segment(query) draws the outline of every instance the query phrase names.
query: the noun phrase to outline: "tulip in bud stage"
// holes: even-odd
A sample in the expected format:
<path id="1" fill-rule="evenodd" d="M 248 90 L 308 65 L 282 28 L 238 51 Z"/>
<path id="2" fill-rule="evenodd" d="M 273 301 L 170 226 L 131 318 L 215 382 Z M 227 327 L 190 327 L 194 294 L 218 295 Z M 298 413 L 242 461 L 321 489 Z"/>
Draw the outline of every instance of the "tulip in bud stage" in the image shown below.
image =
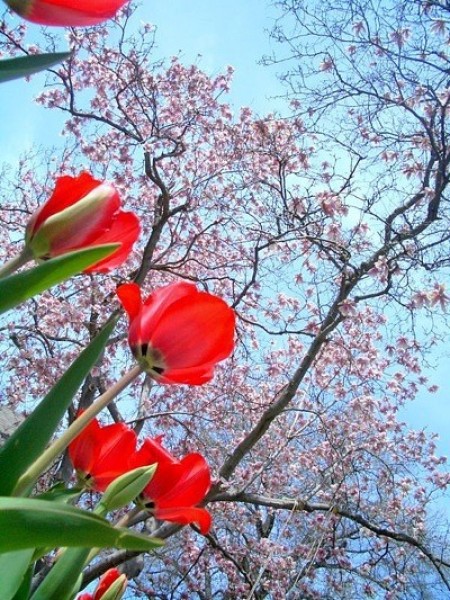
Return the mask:
<path id="1" fill-rule="evenodd" d="M 96 180 L 89 173 L 81 173 L 78 177 L 64 176 L 57 179 L 53 193 L 46 203 L 36 211 L 27 224 L 25 241 L 27 250 L 38 260 L 44 260 L 78 250 L 95 246 L 117 243 L 119 247 L 114 253 L 85 270 L 88 272 L 98 271 L 104 272 L 120 265 L 126 260 L 139 234 L 140 228 L 139 221 L 134 213 L 121 210 L 121 203 L 117 192 L 113 186 Z"/>
<path id="2" fill-rule="evenodd" d="M 137 498 L 150 481 L 156 471 L 157 465 L 153 464 L 148 466 L 140 467 L 123 474 L 110 483 L 101 499 L 100 503 L 105 511 L 108 512 L 124 507 Z"/>
<path id="3" fill-rule="evenodd" d="M 120 600 L 125 592 L 127 585 L 127 580 L 126 575 L 120 573 L 115 567 L 105 572 L 101 578 L 94 594 L 85 593 L 77 597 L 77 600 Z"/>

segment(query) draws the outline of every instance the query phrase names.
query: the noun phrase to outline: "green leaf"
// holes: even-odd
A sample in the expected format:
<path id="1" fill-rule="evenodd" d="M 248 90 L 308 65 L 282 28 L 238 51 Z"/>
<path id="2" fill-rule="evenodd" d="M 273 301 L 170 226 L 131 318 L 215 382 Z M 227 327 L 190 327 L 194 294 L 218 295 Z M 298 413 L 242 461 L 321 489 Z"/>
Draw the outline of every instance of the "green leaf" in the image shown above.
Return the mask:
<path id="1" fill-rule="evenodd" d="M 78 582 L 80 575 L 89 556 L 90 550 L 86 548 L 66 548 L 48 574 L 32 596 L 30 600 L 47 600 L 50 598 L 58 598 L 58 600 L 66 600 L 71 598 L 78 590 L 74 589 Z"/>
<path id="2" fill-rule="evenodd" d="M 80 272 L 111 254 L 118 248 L 120 244 L 108 244 L 72 252 L 49 260 L 32 269 L 4 278 L 0 280 L 0 313 L 7 311 L 34 296 Z"/>
<path id="3" fill-rule="evenodd" d="M 29 596 L 31 588 L 35 567 L 35 563 L 33 561 L 29 566 L 29 567 L 23 579 L 22 584 L 14 596 L 13 600 L 29 600 Z"/>
<path id="4" fill-rule="evenodd" d="M 82 352 L 42 401 L 36 408 L 11 436 L 0 450 L 0 495 L 5 496 L 10 495 L 13 491 L 19 478 L 43 451 L 51 439 L 79 388 L 90 371 L 97 361 L 115 325 L 115 319 L 101 330 L 94 340 Z"/>
<path id="5" fill-rule="evenodd" d="M 61 546 L 94 548 L 112 547 L 140 551 L 149 551 L 161 545 L 161 541 L 126 529 L 113 527 L 108 521 L 90 512 L 63 504 L 29 498 L 20 498 L 0 497 L 0 553 L 11 552 L 28 548 L 45 547 L 55 548 Z"/>
<path id="6" fill-rule="evenodd" d="M 0 554 L 0 597 L 3 600 L 11 600 L 15 598 L 22 585 L 27 585 L 26 576 L 35 550 L 32 548 Z"/>
<path id="7" fill-rule="evenodd" d="M 70 52 L 59 52 L 57 53 L 49 53 L 32 55 L 2 60 L 0 62 L 0 83 L 28 76 L 48 68 L 63 61 L 70 56 Z"/>

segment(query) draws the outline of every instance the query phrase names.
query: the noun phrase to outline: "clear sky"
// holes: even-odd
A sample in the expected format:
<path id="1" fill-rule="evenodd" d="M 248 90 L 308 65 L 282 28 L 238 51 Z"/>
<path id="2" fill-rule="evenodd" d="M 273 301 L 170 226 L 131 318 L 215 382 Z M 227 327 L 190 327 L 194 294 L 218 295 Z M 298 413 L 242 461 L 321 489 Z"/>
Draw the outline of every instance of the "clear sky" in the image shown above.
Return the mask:
<path id="1" fill-rule="evenodd" d="M 187 61 L 192 62 L 201 54 L 201 66 L 211 74 L 218 73 L 227 65 L 236 67 L 232 96 L 237 106 L 250 105 L 254 110 L 267 112 L 274 109 L 274 101 L 267 98 L 276 94 L 279 88 L 271 70 L 257 64 L 263 54 L 268 54 L 272 48 L 267 31 L 273 26 L 275 12 L 265 0 L 228 0 L 224 2 L 205 0 L 168 0 L 164 1 L 146 0 L 140 10 L 145 19 L 157 25 L 157 43 L 163 55 L 173 55 L 180 51 Z"/>
<path id="2" fill-rule="evenodd" d="M 138 18 L 156 24 L 157 31 L 158 56 L 171 56 L 180 52 L 185 62 L 196 62 L 210 74 L 216 74 L 230 64 L 236 69 L 230 99 L 236 108 L 247 104 L 261 114 L 283 107 L 282 102 L 274 100 L 273 96 L 283 93 L 274 71 L 258 64 L 262 55 L 271 53 L 272 48 L 267 31 L 273 24 L 275 13 L 266 0 L 228 0 L 224 2 L 209 0 L 144 0 L 137 13 Z M 0 95 L 0 113 L 2 117 L 1 137 L 3 161 L 16 161 L 20 151 L 41 141 L 46 146 L 50 146 L 53 140 L 57 143 L 60 124 L 57 115 L 52 113 L 52 120 L 49 124 L 49 112 L 32 104 L 33 96 L 43 87 L 44 75 L 34 76 L 31 84 L 21 81 L 5 84 Z M 450 370 L 449 351 L 442 347 L 436 350 L 434 361 L 440 365 L 436 371 L 430 370 L 427 374 L 431 380 L 441 386 L 440 391 L 435 394 L 422 393 L 417 402 L 408 406 L 400 416 L 415 428 L 425 427 L 440 434 L 439 451 L 450 456 L 450 404 L 448 394 L 448 374 Z M 29 32 L 30 43 L 37 27 L 30 25 Z"/>
<path id="3" fill-rule="evenodd" d="M 211 75 L 219 73 L 229 64 L 237 68 L 230 98 L 237 108 L 248 104 L 257 112 L 270 112 L 282 103 L 268 99 L 281 90 L 272 70 L 257 64 L 263 54 L 270 53 L 271 47 L 267 30 L 271 28 L 274 18 L 274 12 L 264 0 L 229 0 L 225 2 L 202 0 L 144 0 L 137 10 L 135 19 L 153 23 L 157 28 L 157 57 L 166 57 L 181 54 L 185 63 L 196 63 Z M 49 127 L 49 112 L 33 105 L 32 98 L 42 87 L 45 77 L 43 73 L 34 76 L 30 85 L 21 79 L 4 85 L 0 97 L 0 115 L 8 114 L 8 119 L 2 119 L 2 138 L 10 140 L 3 148 L 3 159 L 8 160 L 27 146 L 32 146 L 39 140 L 51 146 L 51 138 L 57 140 L 60 128 L 56 111 L 52 111 L 52 119 Z M 27 39 L 31 44 L 40 27 L 29 24 Z M 62 41 L 60 50 L 67 49 Z"/>

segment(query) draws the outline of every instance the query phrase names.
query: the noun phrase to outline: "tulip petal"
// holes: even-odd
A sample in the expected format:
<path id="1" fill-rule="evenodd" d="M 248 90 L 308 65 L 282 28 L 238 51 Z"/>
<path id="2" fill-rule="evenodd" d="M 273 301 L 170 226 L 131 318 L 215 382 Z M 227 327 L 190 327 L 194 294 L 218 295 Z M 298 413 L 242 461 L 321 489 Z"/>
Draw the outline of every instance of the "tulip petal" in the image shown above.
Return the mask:
<path id="1" fill-rule="evenodd" d="M 119 241 L 121 245 L 113 254 L 97 263 L 85 270 L 85 272 L 106 272 L 113 268 L 121 265 L 126 259 L 130 253 L 134 244 L 140 233 L 140 223 L 138 218 L 134 213 L 120 211 L 114 219 L 111 228 L 106 231 L 102 234 L 97 236 L 92 245 L 102 245 Z"/>
<path id="2" fill-rule="evenodd" d="M 104 491 L 109 484 L 119 476 L 129 471 L 129 456 L 135 452 L 137 439 L 135 432 L 122 423 L 117 423 L 100 429 L 97 441 L 101 449 L 95 465 L 91 472 L 94 486 L 97 491 Z"/>
<path id="3" fill-rule="evenodd" d="M 69 456 L 74 467 L 78 471 L 92 477 L 92 487 L 97 491 L 104 491 L 109 484 L 120 475 L 129 471 L 129 458 L 135 453 L 137 440 L 135 432 L 122 423 L 116 423 L 102 427 L 95 418 L 69 445 Z"/>
<path id="4" fill-rule="evenodd" d="M 140 335 L 144 336 L 143 340 L 147 339 L 147 332 L 155 330 L 161 317 L 169 307 L 182 298 L 189 298 L 188 302 L 195 302 L 196 298 L 199 293 L 198 289 L 194 284 L 183 281 L 170 284 L 154 291 L 147 299 L 144 303 L 145 307 L 141 315 L 140 328 Z"/>
<path id="5" fill-rule="evenodd" d="M 123 423 L 114 423 L 100 428 L 96 434 L 97 442 L 101 448 L 100 461 L 113 462 L 117 461 L 124 462 L 129 460 L 129 449 L 134 453 L 137 440 L 135 432 Z"/>
<path id="6" fill-rule="evenodd" d="M 62 176 L 56 179 L 54 191 L 50 197 L 40 209 L 34 215 L 32 227 L 32 234 L 48 218 L 52 215 L 60 212 L 77 202 L 102 183 L 102 182 L 95 179 L 88 172 L 82 172 L 78 177 Z"/>
<path id="7" fill-rule="evenodd" d="M 182 474 L 174 486 L 168 491 L 164 495 L 160 495 L 155 502 L 158 509 L 172 508 L 182 506 L 194 506 L 203 500 L 210 489 L 211 481 L 210 469 L 203 456 L 196 453 L 191 453 L 182 459 L 180 463 Z M 164 472 L 164 468 L 160 470 Z"/>
<path id="8" fill-rule="evenodd" d="M 154 512 L 155 517 L 162 520 L 173 522 L 181 525 L 185 525 L 193 523 L 198 523 L 200 531 L 205 536 L 211 528 L 212 522 L 211 514 L 205 508 L 191 507 L 177 507 L 179 508 L 156 509 Z"/>
<path id="9" fill-rule="evenodd" d="M 183 476 L 183 471 L 182 466 L 178 463 L 165 463 L 161 462 L 159 463 L 152 479 L 143 491 L 142 494 L 147 501 L 152 502 L 158 507 L 160 497 L 171 492 L 174 489 L 178 489 L 178 482 Z M 179 506 L 180 502 L 175 505 Z"/>
<path id="10" fill-rule="evenodd" d="M 161 374 L 154 375 L 155 379 L 160 382 L 169 384 L 173 383 L 177 384 L 200 385 L 208 382 L 213 378 L 216 361 L 215 361 L 198 366 L 181 369 L 171 369 L 167 370 Z"/>
<path id="11" fill-rule="evenodd" d="M 130 462 L 130 469 L 153 464 L 158 464 L 156 470 L 151 480 L 143 492 L 143 496 L 147 498 L 151 501 L 168 492 L 178 481 L 184 475 L 179 461 L 174 458 L 160 443 L 161 436 L 154 439 L 148 438 L 144 441 L 140 449 L 135 453 Z"/>
<path id="12" fill-rule="evenodd" d="M 95 463 L 101 447 L 98 445 L 96 440 L 100 427 L 98 421 L 95 419 L 90 422 L 74 440 L 69 444 L 68 451 L 69 457 L 75 469 L 86 474 L 90 473 Z"/>
<path id="13" fill-rule="evenodd" d="M 145 302 L 146 310 L 155 320 L 155 325 L 157 321 L 155 317 L 159 312 L 162 307 L 165 309 L 178 300 L 183 297 L 190 296 L 194 296 L 200 292 L 195 285 L 191 283 L 183 281 L 179 281 L 157 289 L 149 296 Z"/>
<path id="14" fill-rule="evenodd" d="M 203 292 L 198 292 L 194 303 L 190 297 L 184 297 L 170 305 L 161 316 L 153 332 L 146 322 L 141 334 L 143 339 L 149 339 L 152 346 L 160 351 L 168 370 L 199 366 L 213 361 L 217 362 L 227 357 L 232 352 L 234 344 L 234 328 L 235 318 L 234 313 L 222 299 Z"/>
<path id="15" fill-rule="evenodd" d="M 116 568 L 111 568 L 103 574 L 99 581 L 97 588 L 96 588 L 93 600 L 101 600 L 102 596 L 106 593 L 111 586 L 121 575 L 120 571 Z"/>
<path id="16" fill-rule="evenodd" d="M 103 184 L 98 186 L 77 202 L 61 211 L 50 216 L 42 223 L 33 236 L 28 238 L 29 244 L 32 250 L 38 258 L 46 255 L 57 256 L 80 248 L 98 244 L 97 239 L 112 226 L 120 202 L 116 190 L 111 186 Z"/>
<path id="17" fill-rule="evenodd" d="M 163 463 L 171 463 L 176 464 L 180 462 L 167 450 L 162 446 L 161 441 L 164 436 L 159 436 L 156 438 L 146 438 L 141 447 L 135 454 L 136 463 L 134 464 L 133 468 L 144 466 L 156 463 L 160 464 Z"/>
<path id="18" fill-rule="evenodd" d="M 97 24 L 107 19 L 112 18 L 117 11 L 127 0 L 83 0 L 79 0 L 75 3 L 69 0 L 33 0 L 29 8 L 22 16 L 35 23 L 48 25 L 67 26 L 85 26 Z"/>
<path id="19" fill-rule="evenodd" d="M 148 336 L 144 333 L 149 330 L 154 330 L 159 320 L 167 308 L 169 306 L 181 298 L 189 296 L 192 297 L 199 293 L 195 285 L 185 282 L 177 282 L 158 289 L 153 292 L 145 301 L 141 313 L 138 317 L 135 311 L 132 316 L 129 311 L 124 307 L 127 311 L 130 317 L 131 321 L 129 333 L 129 342 L 131 346 L 137 346 L 148 341 Z"/>
<path id="20" fill-rule="evenodd" d="M 116 291 L 118 297 L 124 309 L 127 313 L 130 320 L 135 319 L 141 310 L 142 304 L 141 291 L 139 286 L 134 283 L 127 283 L 119 286 Z"/>

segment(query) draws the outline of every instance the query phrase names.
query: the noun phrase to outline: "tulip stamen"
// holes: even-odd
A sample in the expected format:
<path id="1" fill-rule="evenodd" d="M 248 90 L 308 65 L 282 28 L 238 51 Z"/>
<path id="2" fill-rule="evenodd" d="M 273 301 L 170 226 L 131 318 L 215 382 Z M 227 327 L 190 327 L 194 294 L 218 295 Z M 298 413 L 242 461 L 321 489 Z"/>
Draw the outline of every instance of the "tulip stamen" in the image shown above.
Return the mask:
<path id="1" fill-rule="evenodd" d="M 146 343 L 141 343 L 137 348 L 137 353 L 135 350 L 135 356 L 141 363 L 147 372 L 152 372 L 158 375 L 162 375 L 166 368 L 161 353 L 157 349 L 153 348 L 150 344 Z"/>

